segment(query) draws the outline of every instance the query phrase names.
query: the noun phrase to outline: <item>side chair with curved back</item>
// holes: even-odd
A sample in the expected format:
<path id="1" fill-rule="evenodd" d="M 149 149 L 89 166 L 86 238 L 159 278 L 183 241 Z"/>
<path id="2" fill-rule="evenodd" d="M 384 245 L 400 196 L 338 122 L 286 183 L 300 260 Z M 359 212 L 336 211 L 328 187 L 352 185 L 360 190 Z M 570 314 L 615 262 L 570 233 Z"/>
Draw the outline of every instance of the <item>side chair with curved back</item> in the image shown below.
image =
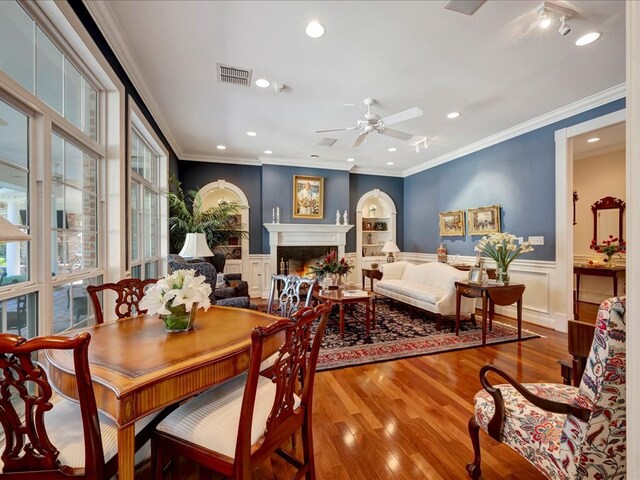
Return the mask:
<path id="1" fill-rule="evenodd" d="M 152 470 L 157 480 L 161 478 L 165 461 L 177 456 L 185 457 L 232 479 L 249 480 L 255 468 L 275 452 L 299 469 L 294 478 L 315 479 L 312 426 L 313 387 L 319 350 L 331 304 L 327 303 L 314 308 L 305 307 L 298 311 L 293 318 L 279 320 L 266 327 L 255 327 L 251 336 L 252 344 L 249 372 L 213 388 L 180 406 L 159 424 L 152 438 Z M 261 373 L 260 367 L 265 342 L 282 341 L 278 356 L 268 377 Z M 285 439 L 301 428 L 303 433 L 303 461 L 279 449 Z M 305 379 L 302 394 L 297 394 L 298 378 L 301 374 Z M 319 324 L 312 339 L 312 324 L 319 319 Z"/>
<path id="2" fill-rule="evenodd" d="M 32 480 L 65 479 L 107 480 L 117 473 L 117 457 L 118 449 L 115 422 L 97 409 L 88 362 L 88 351 L 91 334 L 84 332 L 73 338 L 54 336 L 33 338 L 29 340 L 13 334 L 0 334 L 0 408 L 4 435 L 0 441 L 0 478 Z M 44 357 L 44 350 L 69 350 L 73 359 L 78 402 L 67 400 L 54 394 L 45 369 L 32 359 L 36 356 Z M 160 419 L 154 414 L 136 423 L 136 449 L 140 448 L 149 437 L 151 432 Z"/>
<path id="3" fill-rule="evenodd" d="M 145 288 L 149 285 L 155 284 L 158 279 L 153 279 L 141 280 L 133 278 L 120 280 L 116 283 L 107 283 L 97 286 L 88 286 L 87 290 L 93 306 L 96 324 L 104 323 L 103 311 L 98 294 L 99 293 L 108 290 L 116 292 L 117 296 L 115 303 L 115 312 L 118 319 L 126 318 L 146 313 L 146 310 L 141 310 L 139 304 L 145 293 Z"/>
<path id="4" fill-rule="evenodd" d="M 314 288 L 317 283 L 317 278 L 301 277 L 297 275 L 272 274 L 271 285 L 267 307 L 267 313 L 278 315 L 282 317 L 289 318 L 299 309 L 310 305 Z M 301 288 L 305 286 L 307 287 L 306 292 Z"/>

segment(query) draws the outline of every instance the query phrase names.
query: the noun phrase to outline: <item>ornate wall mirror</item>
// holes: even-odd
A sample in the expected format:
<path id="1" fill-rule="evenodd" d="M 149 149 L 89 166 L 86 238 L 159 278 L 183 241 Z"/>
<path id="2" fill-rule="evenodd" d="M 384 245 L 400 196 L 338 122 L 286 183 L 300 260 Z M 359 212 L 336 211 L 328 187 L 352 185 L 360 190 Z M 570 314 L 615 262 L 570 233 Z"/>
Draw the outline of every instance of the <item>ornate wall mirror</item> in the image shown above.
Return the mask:
<path id="1" fill-rule="evenodd" d="M 594 217 L 594 235 L 593 239 L 595 243 L 600 244 L 611 235 L 618 238 L 621 243 L 624 239 L 624 218 L 625 202 L 615 197 L 604 197 L 594 203 L 591 207 Z"/>

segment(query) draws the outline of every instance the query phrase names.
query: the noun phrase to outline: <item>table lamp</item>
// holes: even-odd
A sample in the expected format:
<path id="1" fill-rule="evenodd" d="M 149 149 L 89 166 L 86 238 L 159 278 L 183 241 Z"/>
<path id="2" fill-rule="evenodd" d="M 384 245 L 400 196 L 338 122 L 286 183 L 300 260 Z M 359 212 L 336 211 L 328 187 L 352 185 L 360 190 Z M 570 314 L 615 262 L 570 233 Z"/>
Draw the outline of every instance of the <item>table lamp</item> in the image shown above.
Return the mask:
<path id="1" fill-rule="evenodd" d="M 389 240 L 390 241 L 386 241 L 386 242 L 381 250 L 382 253 L 388 253 L 387 259 L 387 263 L 392 263 L 396 260 L 395 259 L 393 254 L 400 251 L 396 244 L 393 241 Z"/>
<path id="2" fill-rule="evenodd" d="M 181 256 L 185 258 L 202 257 L 210 257 L 214 256 L 213 252 L 209 249 L 206 238 L 205 233 L 187 233 L 183 247 L 179 254 Z"/>
<path id="3" fill-rule="evenodd" d="M 31 239 L 30 235 L 26 233 L 22 230 L 14 225 L 10 222 L 4 217 L 0 215 L 0 242 L 27 241 Z"/>

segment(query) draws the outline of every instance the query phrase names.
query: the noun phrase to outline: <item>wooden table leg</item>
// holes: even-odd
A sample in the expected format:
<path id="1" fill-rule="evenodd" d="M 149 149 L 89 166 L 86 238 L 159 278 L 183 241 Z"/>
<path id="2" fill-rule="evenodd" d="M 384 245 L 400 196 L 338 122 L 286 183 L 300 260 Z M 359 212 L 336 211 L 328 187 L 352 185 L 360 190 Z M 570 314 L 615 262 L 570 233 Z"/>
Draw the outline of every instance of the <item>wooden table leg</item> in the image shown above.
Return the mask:
<path id="1" fill-rule="evenodd" d="M 340 302 L 339 309 L 339 325 L 340 333 L 342 340 L 344 337 L 344 329 L 345 325 L 344 316 L 344 304 Z"/>
<path id="2" fill-rule="evenodd" d="M 482 324 L 482 346 L 486 345 L 487 318 L 487 308 L 488 296 L 485 291 L 484 293 L 483 291 L 482 298 L 482 317 L 483 315 Z"/>
<path id="3" fill-rule="evenodd" d="M 117 435 L 118 449 L 118 476 L 119 480 L 134 480 L 135 460 L 135 426 L 133 423 L 125 427 L 118 429 Z"/>
<path id="4" fill-rule="evenodd" d="M 518 340 L 521 340 L 522 326 L 522 295 L 518 298 L 517 305 L 517 322 L 518 336 Z"/>
<path id="5" fill-rule="evenodd" d="M 363 272 L 362 277 L 362 289 L 365 290 L 365 275 Z"/>
<path id="6" fill-rule="evenodd" d="M 459 336 L 460 318 L 461 299 L 461 295 L 460 291 L 457 287 L 456 290 L 456 307 L 455 328 L 455 332 L 456 336 Z"/>

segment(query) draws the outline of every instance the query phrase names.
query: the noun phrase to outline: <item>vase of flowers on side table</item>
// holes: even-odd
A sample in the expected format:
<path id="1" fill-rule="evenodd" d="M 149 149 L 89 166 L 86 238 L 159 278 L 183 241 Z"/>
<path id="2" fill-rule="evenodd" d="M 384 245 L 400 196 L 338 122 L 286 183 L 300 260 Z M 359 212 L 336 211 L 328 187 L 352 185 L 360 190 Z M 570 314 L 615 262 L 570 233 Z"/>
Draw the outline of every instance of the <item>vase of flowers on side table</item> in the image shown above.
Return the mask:
<path id="1" fill-rule="evenodd" d="M 626 252 L 626 242 L 620 240 L 612 235 L 609 235 L 608 239 L 602 241 L 600 245 L 593 239 L 589 247 L 598 253 L 603 253 L 606 257 L 603 261 L 606 263 L 607 267 L 611 268 L 615 266 L 612 260 L 614 255 L 623 258 L 621 254 Z"/>
<path id="2" fill-rule="evenodd" d="M 210 306 L 209 296 L 211 292 L 211 286 L 206 282 L 206 278 L 202 275 L 195 276 L 195 270 L 181 269 L 177 270 L 161 279 L 146 292 L 140 304 L 141 308 L 146 310 L 150 314 L 158 314 L 164 323 L 166 332 L 170 333 L 185 332 L 192 329 L 196 311 L 199 307 L 207 310 Z"/>
<path id="3" fill-rule="evenodd" d="M 512 234 L 506 233 L 495 233 L 483 237 L 475 247 L 475 251 L 485 254 L 495 261 L 497 270 L 496 271 L 497 278 L 496 285 L 500 286 L 508 284 L 510 280 L 508 270 L 511 262 L 523 254 L 528 253 L 534 250 L 528 242 L 518 243 L 518 237 Z"/>
<path id="4" fill-rule="evenodd" d="M 353 267 L 348 263 L 344 257 L 338 260 L 337 251 L 331 251 L 315 265 L 310 268 L 311 272 L 319 278 L 322 278 L 321 285 L 325 286 L 325 280 L 330 277 L 331 281 L 331 285 L 327 285 L 327 289 L 338 289 L 342 281 L 342 276 L 348 274 Z"/>

